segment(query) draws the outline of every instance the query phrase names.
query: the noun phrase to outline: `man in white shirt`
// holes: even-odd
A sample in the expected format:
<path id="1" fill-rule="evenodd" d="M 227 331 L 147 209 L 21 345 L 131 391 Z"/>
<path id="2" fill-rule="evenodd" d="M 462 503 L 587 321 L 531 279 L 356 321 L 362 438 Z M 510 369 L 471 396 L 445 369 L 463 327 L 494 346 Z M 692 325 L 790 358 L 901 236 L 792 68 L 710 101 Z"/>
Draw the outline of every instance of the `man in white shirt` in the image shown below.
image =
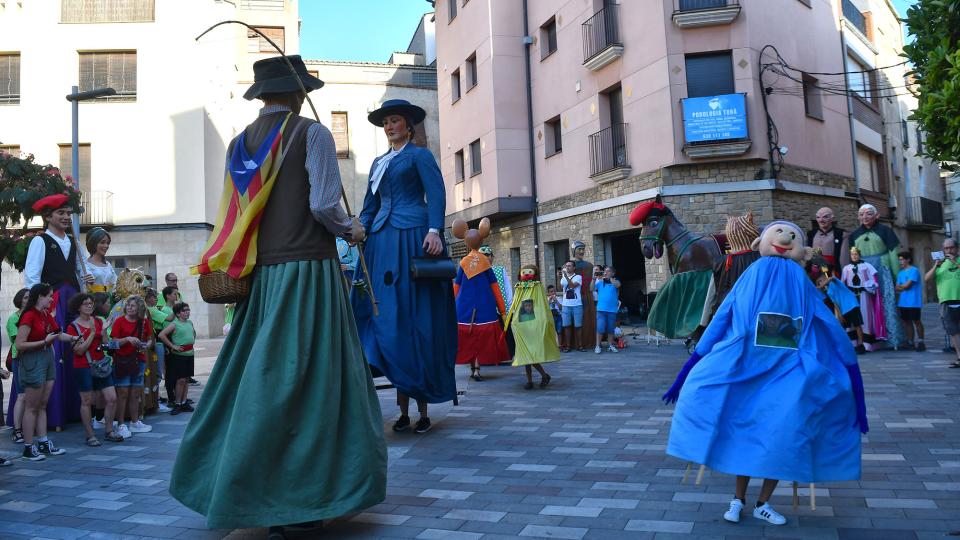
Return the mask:
<path id="1" fill-rule="evenodd" d="M 581 295 L 582 277 L 576 273 L 574 261 L 567 261 L 563 266 L 560 284 L 561 289 L 562 321 L 565 347 L 561 351 L 570 352 L 574 344 L 579 351 L 586 351 L 582 344 L 583 306 Z"/>

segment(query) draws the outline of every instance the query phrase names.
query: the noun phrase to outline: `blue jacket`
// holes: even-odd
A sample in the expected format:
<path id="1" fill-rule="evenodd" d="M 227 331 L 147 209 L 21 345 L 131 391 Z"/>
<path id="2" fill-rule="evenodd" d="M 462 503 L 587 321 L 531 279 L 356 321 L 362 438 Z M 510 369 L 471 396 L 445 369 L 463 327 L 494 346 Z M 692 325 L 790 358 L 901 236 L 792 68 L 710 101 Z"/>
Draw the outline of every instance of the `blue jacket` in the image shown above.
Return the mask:
<path id="1" fill-rule="evenodd" d="M 408 143 L 404 149 L 391 161 L 382 178 L 376 194 L 372 193 L 369 181 L 362 209 L 359 218 L 368 234 L 377 232 L 388 222 L 397 229 L 407 229 L 424 226 L 442 231 L 444 227 L 445 207 L 445 190 L 441 174 L 433 155 L 427 149 Z M 371 166 L 369 177 L 372 175 L 379 156 Z"/>

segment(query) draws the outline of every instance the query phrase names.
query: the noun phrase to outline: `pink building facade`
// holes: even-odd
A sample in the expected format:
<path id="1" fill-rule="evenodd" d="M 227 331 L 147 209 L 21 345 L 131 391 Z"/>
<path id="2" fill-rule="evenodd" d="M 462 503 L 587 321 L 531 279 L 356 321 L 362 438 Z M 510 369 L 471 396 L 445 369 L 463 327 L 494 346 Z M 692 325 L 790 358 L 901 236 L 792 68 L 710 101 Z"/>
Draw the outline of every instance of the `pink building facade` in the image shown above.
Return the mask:
<path id="1" fill-rule="evenodd" d="M 500 263 L 516 274 L 521 264 L 536 262 L 549 281 L 569 254 L 572 240 L 587 244 L 587 260 L 616 266 L 625 284 L 622 299 L 635 309 L 669 277 L 664 260 L 643 260 L 628 214 L 637 203 L 659 194 L 685 225 L 697 233 L 721 231 L 727 215 L 753 211 L 759 224 L 776 218 L 793 220 L 806 227 L 819 206 L 831 205 L 846 228 L 855 225 L 858 189 L 854 174 L 847 99 L 803 84 L 803 72 L 835 73 L 844 71 L 839 0 L 660 0 L 611 2 L 607 0 L 506 1 L 496 0 L 436 0 L 437 67 L 442 170 L 446 184 L 448 223 L 459 217 L 472 221 L 488 215 L 495 226 L 490 241 Z M 684 107 L 690 118 L 717 108 L 737 111 L 731 126 L 684 124 Z M 771 45 L 794 71 L 781 67 L 761 75 L 761 64 L 778 62 Z M 771 87 L 765 111 L 761 87 Z M 768 117 L 775 128 L 768 136 Z"/>

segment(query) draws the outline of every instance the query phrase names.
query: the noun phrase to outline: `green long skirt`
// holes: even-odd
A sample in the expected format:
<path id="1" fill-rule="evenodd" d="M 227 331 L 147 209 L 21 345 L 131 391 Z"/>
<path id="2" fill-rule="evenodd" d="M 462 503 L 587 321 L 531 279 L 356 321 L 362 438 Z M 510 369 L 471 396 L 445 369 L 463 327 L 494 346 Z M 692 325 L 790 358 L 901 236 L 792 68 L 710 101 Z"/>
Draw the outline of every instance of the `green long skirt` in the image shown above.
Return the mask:
<path id="1" fill-rule="evenodd" d="M 686 338 L 694 332 L 701 322 L 713 273 L 709 270 L 690 271 L 672 275 L 658 293 L 648 315 L 647 326 L 661 333 L 669 339 Z"/>
<path id="2" fill-rule="evenodd" d="M 231 330 L 182 439 L 171 478 L 170 493 L 184 505 L 204 515 L 210 528 L 251 528 L 327 519 L 355 512 L 384 501 L 386 489 L 386 450 L 381 409 L 359 340 L 338 263 L 334 260 L 293 262 L 256 268 L 250 296 L 237 306 Z"/>

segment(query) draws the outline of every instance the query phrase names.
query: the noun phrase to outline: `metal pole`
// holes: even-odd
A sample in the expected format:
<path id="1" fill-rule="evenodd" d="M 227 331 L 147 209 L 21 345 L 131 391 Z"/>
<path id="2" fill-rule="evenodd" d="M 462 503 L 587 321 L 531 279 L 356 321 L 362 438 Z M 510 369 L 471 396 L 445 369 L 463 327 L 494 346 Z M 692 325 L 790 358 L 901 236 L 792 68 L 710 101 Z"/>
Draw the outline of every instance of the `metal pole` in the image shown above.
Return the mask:
<path id="1" fill-rule="evenodd" d="M 72 169 L 71 173 L 73 180 L 73 186 L 78 192 L 80 191 L 79 162 L 79 144 L 78 125 L 79 99 L 71 100 L 72 118 Z M 74 238 L 75 248 L 80 268 L 86 275 L 86 267 L 84 261 L 85 255 L 80 242 L 80 233 L 79 208 L 75 208 L 72 217 L 72 230 Z M 83 278 L 83 274 L 78 281 L 81 292 L 87 292 L 87 285 Z M 79 90 L 78 86 L 71 86 L 71 94 L 75 96 L 78 94 Z"/>

